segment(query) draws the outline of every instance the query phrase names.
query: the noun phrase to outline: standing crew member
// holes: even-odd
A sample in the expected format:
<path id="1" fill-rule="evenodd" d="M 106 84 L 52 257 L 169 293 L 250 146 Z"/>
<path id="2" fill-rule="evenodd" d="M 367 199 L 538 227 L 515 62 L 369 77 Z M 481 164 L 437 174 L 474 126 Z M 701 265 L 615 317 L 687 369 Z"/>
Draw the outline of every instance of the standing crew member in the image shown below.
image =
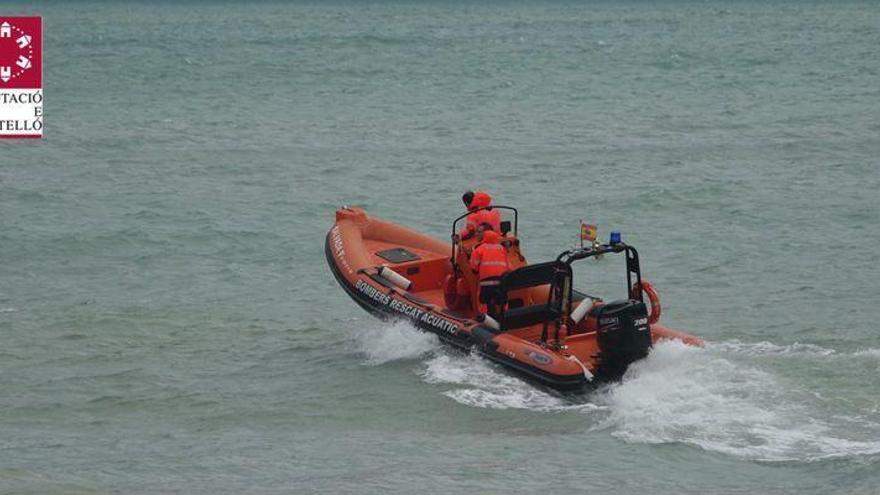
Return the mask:
<path id="1" fill-rule="evenodd" d="M 471 237 L 476 233 L 477 227 L 481 224 L 486 223 L 496 232 L 500 232 L 501 212 L 495 209 L 488 209 L 476 211 L 481 208 L 486 208 L 491 206 L 492 200 L 491 196 L 485 192 L 479 191 L 475 193 L 468 191 L 463 196 L 461 200 L 470 202 L 465 204 L 467 204 L 468 210 L 472 212 L 467 217 L 467 222 L 465 227 L 460 233 L 461 239 L 467 239 Z"/>
<path id="2" fill-rule="evenodd" d="M 473 211 L 477 208 L 473 204 L 475 193 L 472 191 L 466 191 L 462 196 L 462 200 L 469 213 L 466 218 L 466 225 L 460 230 L 458 234 L 460 238 L 465 239 L 472 237 L 475 232 L 478 225 L 477 219 L 478 215 Z"/>
<path id="3" fill-rule="evenodd" d="M 479 295 L 480 309 L 491 316 L 496 317 L 504 305 L 504 294 L 500 291 L 501 276 L 511 269 L 508 259 L 506 248 L 500 244 L 501 236 L 491 228 L 490 224 L 481 224 L 479 230 L 483 230 L 482 235 L 482 243 L 475 248 L 471 257 L 471 267 L 478 275 L 480 290 Z"/>

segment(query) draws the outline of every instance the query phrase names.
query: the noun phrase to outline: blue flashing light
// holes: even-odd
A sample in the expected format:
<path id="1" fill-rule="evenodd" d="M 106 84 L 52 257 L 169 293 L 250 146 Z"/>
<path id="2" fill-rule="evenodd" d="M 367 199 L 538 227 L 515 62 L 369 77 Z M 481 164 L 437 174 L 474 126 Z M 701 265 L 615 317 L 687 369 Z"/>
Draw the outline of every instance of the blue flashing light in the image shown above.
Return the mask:
<path id="1" fill-rule="evenodd" d="M 611 231 L 610 234 L 610 239 L 609 244 L 612 245 L 620 244 L 622 241 L 622 237 L 620 231 Z"/>

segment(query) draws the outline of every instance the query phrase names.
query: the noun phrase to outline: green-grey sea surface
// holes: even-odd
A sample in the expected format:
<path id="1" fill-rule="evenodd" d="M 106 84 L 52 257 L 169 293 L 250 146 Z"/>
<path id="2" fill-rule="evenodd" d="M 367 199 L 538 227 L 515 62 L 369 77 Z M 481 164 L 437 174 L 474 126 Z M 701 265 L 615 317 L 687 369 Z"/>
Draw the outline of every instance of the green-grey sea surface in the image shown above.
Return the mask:
<path id="1" fill-rule="evenodd" d="M 381 493 L 880 494 L 880 48 L 880 4 L 873 2 L 337 2 L 322 3 L 1 3 L 0 15 L 40 14 L 44 23 L 45 139 L 0 143 L 0 493 Z M 371 213 L 446 239 L 465 188 L 480 188 L 519 208 L 522 248 L 531 261 L 547 260 L 575 243 L 579 219 L 598 223 L 602 237 L 614 228 L 640 250 L 644 274 L 660 290 L 666 324 L 706 338 L 705 349 L 661 344 L 619 384 L 583 398 L 562 398 L 537 390 L 474 356 L 452 352 L 405 324 L 377 322 L 346 297 L 326 266 L 322 243 L 339 204 L 361 204 Z M 613 269 L 609 258 L 590 267 Z"/>

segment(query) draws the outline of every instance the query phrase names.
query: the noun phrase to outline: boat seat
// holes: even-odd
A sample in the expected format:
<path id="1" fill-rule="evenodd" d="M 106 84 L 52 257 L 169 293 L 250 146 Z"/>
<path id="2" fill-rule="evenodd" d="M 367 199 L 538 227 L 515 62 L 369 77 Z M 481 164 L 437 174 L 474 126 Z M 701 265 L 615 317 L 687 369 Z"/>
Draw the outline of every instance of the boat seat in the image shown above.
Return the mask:
<path id="1" fill-rule="evenodd" d="M 507 296 L 514 291 L 550 284 L 562 273 L 562 266 L 557 260 L 533 265 L 524 266 L 506 273 L 501 279 L 501 291 Z M 561 315 L 560 311 L 549 305 L 546 301 L 539 304 L 524 305 L 523 295 L 519 294 L 519 307 L 509 307 L 500 316 L 500 324 L 504 330 L 522 328 L 554 319 Z"/>
<path id="2" fill-rule="evenodd" d="M 504 330 L 522 328 L 553 319 L 560 315 L 559 311 L 549 307 L 547 304 L 537 304 L 507 309 L 501 316 L 501 325 Z"/>

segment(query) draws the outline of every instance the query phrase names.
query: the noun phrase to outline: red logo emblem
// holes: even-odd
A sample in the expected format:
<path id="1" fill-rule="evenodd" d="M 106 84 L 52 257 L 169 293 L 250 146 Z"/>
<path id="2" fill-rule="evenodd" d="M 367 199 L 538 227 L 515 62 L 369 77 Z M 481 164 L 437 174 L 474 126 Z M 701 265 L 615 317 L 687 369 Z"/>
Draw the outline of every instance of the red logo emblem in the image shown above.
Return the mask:
<path id="1" fill-rule="evenodd" d="M 42 25 L 40 17 L 8 17 L 0 16 L 0 138 L 42 138 L 43 122 L 42 61 Z"/>
<path id="2" fill-rule="evenodd" d="M 0 89 L 13 88 L 25 88 L 34 89 L 42 87 L 42 29 L 40 17 L 0 17 Z"/>

